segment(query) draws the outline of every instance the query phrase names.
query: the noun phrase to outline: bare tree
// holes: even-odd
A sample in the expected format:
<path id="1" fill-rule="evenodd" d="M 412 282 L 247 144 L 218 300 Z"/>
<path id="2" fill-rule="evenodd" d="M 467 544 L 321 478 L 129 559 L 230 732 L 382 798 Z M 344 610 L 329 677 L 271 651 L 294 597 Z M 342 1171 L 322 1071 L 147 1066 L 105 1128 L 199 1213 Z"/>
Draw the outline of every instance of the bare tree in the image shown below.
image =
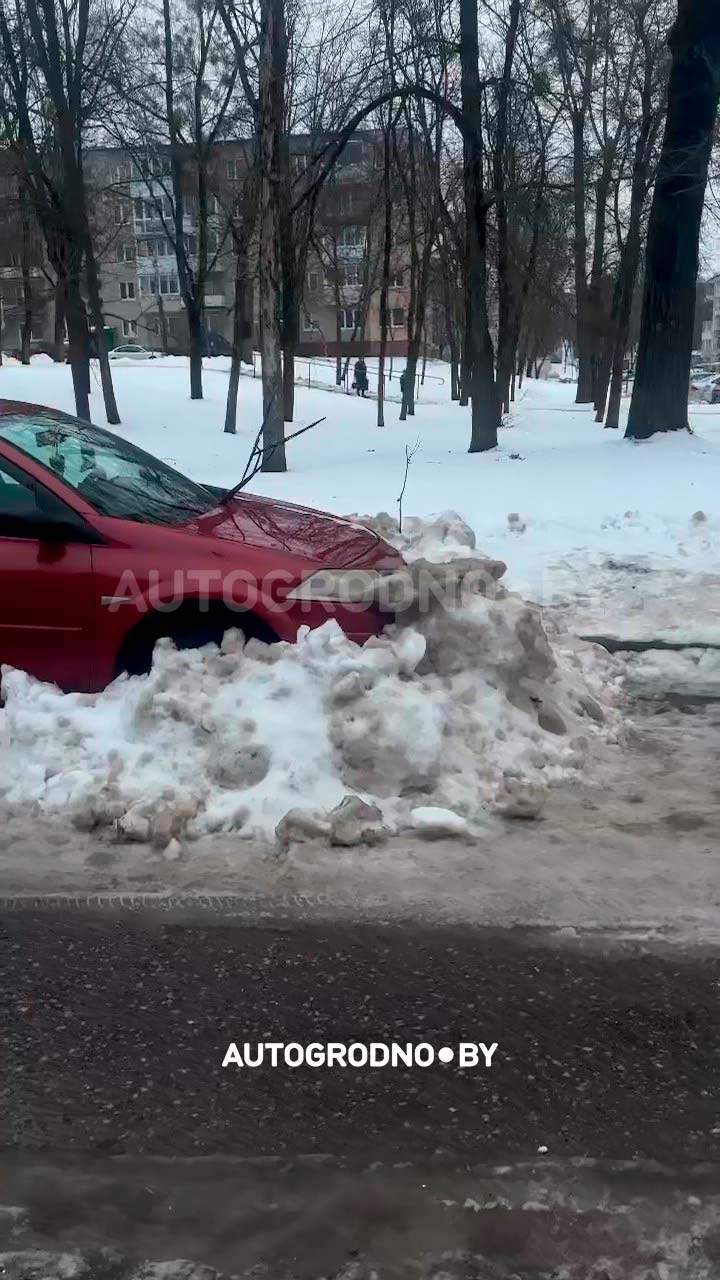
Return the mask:
<path id="1" fill-rule="evenodd" d="M 688 429 L 688 394 L 699 256 L 699 239 L 710 158 L 720 95 L 720 28 L 715 0 L 679 0 L 677 17 L 669 37 L 672 61 L 668 93 L 666 125 L 649 223 L 642 318 L 636 375 L 626 436 L 644 440 L 657 432 Z"/>
<path id="2" fill-rule="evenodd" d="M 103 110 L 104 95 L 132 9 L 133 0 L 29 0 L 10 17 L 6 8 L 0 5 L 0 35 L 4 56 L 0 112 L 17 168 L 34 214 L 43 229 L 49 259 L 62 286 L 69 335 L 76 409 L 79 416 L 89 419 L 89 329 L 81 285 L 86 281 L 95 334 L 108 422 L 119 422 L 104 338 L 104 321 L 98 270 L 90 228 L 83 158 L 86 131 Z"/>

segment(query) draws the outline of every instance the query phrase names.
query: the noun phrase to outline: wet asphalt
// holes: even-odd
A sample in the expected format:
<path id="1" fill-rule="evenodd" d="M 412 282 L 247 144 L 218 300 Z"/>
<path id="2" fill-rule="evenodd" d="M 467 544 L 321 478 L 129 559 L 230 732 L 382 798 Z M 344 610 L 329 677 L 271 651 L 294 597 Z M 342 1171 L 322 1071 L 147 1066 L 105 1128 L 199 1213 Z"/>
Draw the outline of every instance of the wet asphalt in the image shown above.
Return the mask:
<path id="1" fill-rule="evenodd" d="M 167 923 L 159 918 L 10 911 L 0 920 L 0 1148 L 10 1151 L 112 1154 L 278 1156 L 329 1152 L 354 1162 L 415 1160 L 435 1156 L 471 1161 L 525 1159 L 545 1148 L 552 1156 L 681 1161 L 717 1160 L 720 1150 L 720 957 L 716 952 L 621 950 L 596 940 L 592 946 L 524 932 L 402 925 L 295 923 L 235 927 L 218 923 Z M 287 1042 L 425 1042 L 437 1049 L 464 1041 L 498 1043 L 490 1069 L 439 1063 L 424 1068 L 222 1067 L 228 1043 Z"/>
<path id="2" fill-rule="evenodd" d="M 248 1280 L 590 1280 L 704 1280 L 720 1273 L 720 953 L 511 930 L 315 921 L 227 922 L 206 913 L 174 919 L 154 914 L 46 910 L 5 910 L 0 919 L 0 1274 L 14 1280 L 209 1280 L 233 1275 Z M 437 1060 L 426 1068 L 222 1067 L 229 1043 L 390 1042 L 432 1045 Z M 498 1043 L 490 1066 L 459 1067 L 459 1042 Z M 437 1061 L 442 1046 L 456 1050 L 452 1063 Z"/>

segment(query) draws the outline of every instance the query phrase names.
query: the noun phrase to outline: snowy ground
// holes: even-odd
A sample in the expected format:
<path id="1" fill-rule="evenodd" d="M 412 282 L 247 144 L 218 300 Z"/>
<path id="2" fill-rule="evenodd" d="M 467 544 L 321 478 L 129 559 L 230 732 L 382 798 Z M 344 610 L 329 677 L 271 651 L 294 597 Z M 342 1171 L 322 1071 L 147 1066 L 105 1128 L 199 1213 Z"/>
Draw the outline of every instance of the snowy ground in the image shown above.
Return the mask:
<path id="1" fill-rule="evenodd" d="M 0 843 L 0 887 L 3 891 L 209 889 L 314 895 L 329 890 L 348 903 L 442 901 L 451 913 L 495 920 L 653 928 L 671 915 L 717 930 L 720 920 L 707 860 L 716 825 L 717 793 L 701 779 L 703 759 L 717 748 L 720 726 L 711 716 L 696 724 L 684 716 L 661 722 L 671 751 L 623 723 L 624 683 L 644 697 L 671 690 L 711 696 L 720 690 L 720 663 L 707 651 L 634 658 L 627 664 L 573 638 L 596 633 L 710 643 L 720 640 L 720 408 L 693 408 L 695 434 L 634 445 L 595 424 L 590 410 L 574 408 L 572 386 L 529 382 L 494 453 L 468 458 L 469 413 L 450 402 L 448 382 L 438 382 L 443 401 L 420 404 L 414 421 L 401 424 L 393 408 L 383 431 L 374 426 L 374 404 L 298 386 L 297 426 L 325 414 L 327 421 L 288 447 L 290 472 L 256 478 L 255 489 L 341 513 L 392 513 L 382 524 L 392 538 L 406 444 L 421 446 L 410 468 L 402 546 L 408 556 L 441 560 L 482 551 L 507 561 L 510 593 L 428 618 L 360 652 L 330 627 L 297 647 L 203 655 L 163 655 L 151 677 L 116 686 L 98 698 L 63 696 L 16 673 L 5 678 L 7 704 L 0 726 L 4 836 Z M 186 361 L 161 360 L 114 370 L 124 434 L 200 480 L 229 485 L 242 471 L 260 416 L 260 382 L 241 380 L 238 436 L 222 434 L 227 361 L 208 362 L 205 401 L 189 402 Z M 73 410 L 69 371 L 43 360 L 0 370 L 1 395 Z M 331 812 L 351 792 L 379 810 L 359 815 L 372 840 L 399 833 L 404 840 L 345 849 L 353 841 L 324 842 L 347 821 Z M 311 816 L 305 833 L 295 823 L 278 852 L 271 839 L 277 822 L 292 808 Z M 528 833 L 504 815 L 544 810 L 544 821 Z M 681 875 L 676 860 L 678 833 L 689 833 Z M 663 780 L 671 758 L 679 776 L 677 795 Z M 549 795 L 547 787 L 571 779 L 580 785 Z M 522 597 L 543 606 L 545 623 L 523 604 Z M 94 420 L 104 422 L 98 390 L 93 397 Z M 431 520 L 452 507 L 462 519 Z M 638 774 L 649 777 L 637 790 L 627 779 Z M 112 842 L 117 821 L 124 844 Z"/>
<path id="2" fill-rule="evenodd" d="M 420 402 L 414 420 L 399 423 L 397 406 L 388 407 L 386 428 L 377 430 L 375 403 L 304 386 L 305 366 L 298 365 L 296 426 L 325 415 L 326 421 L 288 447 L 289 471 L 283 475 L 259 475 L 253 485 L 259 491 L 345 514 L 387 511 L 395 515 L 403 475 L 406 444 L 422 446 L 412 462 L 404 506 L 406 513 L 425 517 L 452 507 L 473 527 L 479 548 L 508 562 L 508 584 L 529 598 L 550 606 L 578 630 L 674 634 L 704 639 L 720 638 L 720 407 L 692 406 L 693 435 L 632 444 L 595 423 L 590 408 L 575 409 L 573 386 L 549 382 L 526 382 L 497 452 L 468 458 L 469 411 L 450 402 L 448 367 L 433 363 L 432 375 L 445 380 L 432 386 L 439 403 Z M 237 437 L 224 436 L 222 428 L 227 380 L 227 360 L 206 361 L 204 402 L 189 402 L 186 360 L 166 359 L 143 365 L 117 364 L 114 373 L 122 421 L 119 431 L 201 481 L 225 485 L 241 474 L 260 419 L 260 382 L 247 375 L 241 380 Z M 0 394 L 73 410 L 69 369 L 38 359 L 31 366 L 0 369 Z M 105 422 L 98 386 L 92 399 L 95 421 Z"/>

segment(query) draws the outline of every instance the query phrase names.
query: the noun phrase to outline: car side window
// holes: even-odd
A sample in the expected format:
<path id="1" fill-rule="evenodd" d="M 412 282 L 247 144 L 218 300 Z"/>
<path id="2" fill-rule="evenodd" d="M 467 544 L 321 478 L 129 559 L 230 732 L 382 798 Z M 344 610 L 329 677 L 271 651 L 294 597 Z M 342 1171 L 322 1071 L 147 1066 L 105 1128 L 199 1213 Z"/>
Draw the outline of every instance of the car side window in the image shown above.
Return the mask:
<path id="1" fill-rule="evenodd" d="M 17 468 L 0 459 L 0 537 L 37 538 L 51 518 L 61 519 L 66 515 L 73 517 L 61 501 Z"/>

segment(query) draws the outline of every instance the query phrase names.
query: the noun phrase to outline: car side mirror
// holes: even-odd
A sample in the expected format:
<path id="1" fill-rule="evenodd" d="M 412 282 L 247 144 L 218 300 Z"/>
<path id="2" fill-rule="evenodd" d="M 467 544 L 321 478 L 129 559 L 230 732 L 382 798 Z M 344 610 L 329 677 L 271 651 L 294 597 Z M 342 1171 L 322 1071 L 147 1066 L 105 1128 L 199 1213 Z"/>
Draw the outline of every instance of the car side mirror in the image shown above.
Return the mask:
<path id="1" fill-rule="evenodd" d="M 55 519 L 45 516 L 40 523 L 37 529 L 37 536 L 39 541 L 56 544 L 81 541 L 87 541 L 87 531 L 84 525 L 77 524 L 66 519 Z"/>

